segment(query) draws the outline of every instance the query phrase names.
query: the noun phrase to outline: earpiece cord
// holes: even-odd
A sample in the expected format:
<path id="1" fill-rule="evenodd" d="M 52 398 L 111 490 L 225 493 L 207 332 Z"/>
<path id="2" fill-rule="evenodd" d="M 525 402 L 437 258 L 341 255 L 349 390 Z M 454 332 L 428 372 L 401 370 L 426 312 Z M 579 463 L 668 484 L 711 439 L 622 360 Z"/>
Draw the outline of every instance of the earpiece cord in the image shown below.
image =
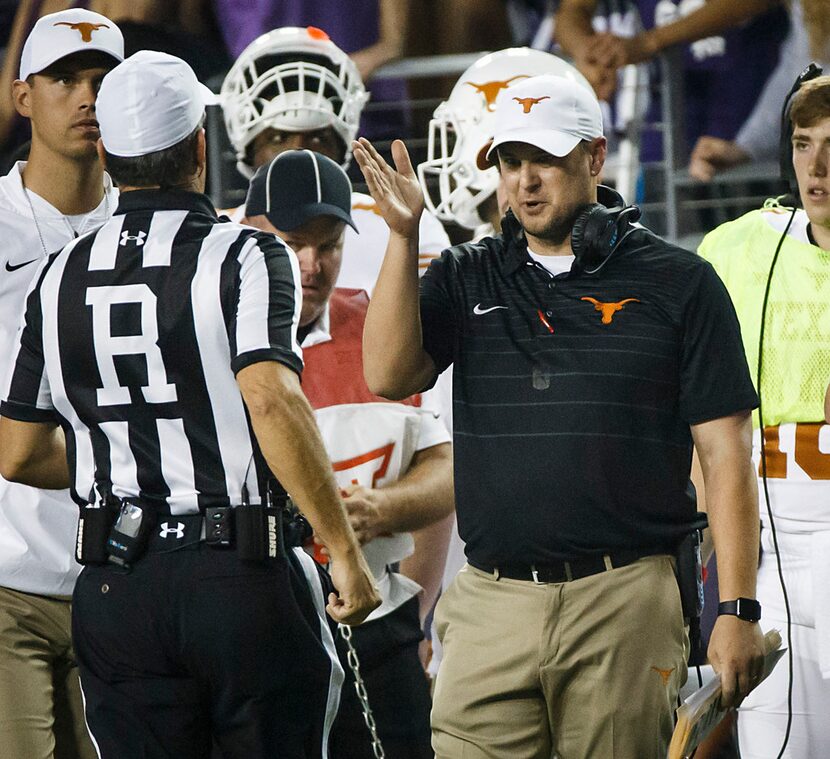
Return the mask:
<path id="1" fill-rule="evenodd" d="M 776 559 L 777 569 L 785 607 L 787 621 L 788 663 L 789 669 L 787 699 L 788 715 L 784 740 L 776 759 L 782 759 L 791 731 L 793 716 L 793 657 L 792 618 L 788 594 L 784 578 L 774 519 L 772 513 L 768 484 L 767 464 L 762 399 L 762 381 L 763 345 L 767 308 L 774 270 L 783 244 L 797 212 L 797 207 L 794 207 L 787 224 L 779 240 L 772 259 L 764 293 L 759 334 L 759 343 L 757 367 L 757 379 L 759 403 L 758 408 L 761 455 L 761 467 L 764 495 Z"/>
<path id="2" fill-rule="evenodd" d="M 611 251 L 602 261 L 598 266 L 591 270 L 586 269 L 583 271 L 587 274 L 592 275 L 600 271 L 611 258 L 613 254 L 626 238 L 638 229 L 639 227 L 631 226 L 614 245 Z"/>

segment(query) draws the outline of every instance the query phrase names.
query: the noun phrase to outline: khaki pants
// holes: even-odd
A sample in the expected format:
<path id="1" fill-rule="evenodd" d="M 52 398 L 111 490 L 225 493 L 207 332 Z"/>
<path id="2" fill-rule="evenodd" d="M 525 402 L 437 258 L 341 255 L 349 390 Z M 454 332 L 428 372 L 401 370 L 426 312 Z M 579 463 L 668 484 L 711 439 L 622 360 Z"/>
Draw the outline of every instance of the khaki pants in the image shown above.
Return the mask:
<path id="1" fill-rule="evenodd" d="M 630 565 L 571 582 L 544 585 L 500 578 L 465 565 L 436 608 L 436 629 L 445 653 L 437 677 L 432 715 L 433 746 L 439 759 L 664 759 L 671 736 L 678 689 L 685 680 L 688 644 L 671 557 L 652 555 Z"/>
<path id="2" fill-rule="evenodd" d="M 71 601 L 19 592 L 0 587 L 0 756 L 10 759 L 93 759 L 98 756 L 86 731 L 79 683 L 71 643 Z"/>

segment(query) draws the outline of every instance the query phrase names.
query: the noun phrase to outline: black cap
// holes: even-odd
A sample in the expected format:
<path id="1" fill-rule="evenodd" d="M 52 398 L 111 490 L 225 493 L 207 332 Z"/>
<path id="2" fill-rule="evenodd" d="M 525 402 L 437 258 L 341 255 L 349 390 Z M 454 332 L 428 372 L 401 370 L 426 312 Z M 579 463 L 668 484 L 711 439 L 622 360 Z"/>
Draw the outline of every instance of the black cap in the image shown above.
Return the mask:
<path id="1" fill-rule="evenodd" d="M 356 228 L 351 216 L 351 184 L 345 172 L 337 163 L 318 153 L 308 150 L 292 150 L 280 154 L 269 163 L 259 168 L 250 183 L 245 208 L 246 217 L 265 215 L 274 227 L 280 230 L 290 231 L 319 216 L 333 216 Z"/>

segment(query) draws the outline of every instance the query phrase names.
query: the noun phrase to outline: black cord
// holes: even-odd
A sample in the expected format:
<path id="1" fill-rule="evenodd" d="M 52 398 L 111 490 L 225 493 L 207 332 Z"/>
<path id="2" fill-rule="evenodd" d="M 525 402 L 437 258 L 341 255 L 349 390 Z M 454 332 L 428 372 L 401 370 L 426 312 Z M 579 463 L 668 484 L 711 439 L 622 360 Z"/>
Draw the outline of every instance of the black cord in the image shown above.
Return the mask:
<path id="1" fill-rule="evenodd" d="M 766 450 L 762 400 L 762 386 L 763 342 L 768 301 L 774 270 L 783 244 L 797 212 L 797 207 L 794 207 L 787 224 L 777 244 L 770 267 L 764 294 L 759 334 L 757 377 L 759 403 L 758 407 L 761 453 L 761 469 L 764 494 L 770 525 L 770 530 L 776 555 L 777 569 L 785 607 L 787 623 L 788 657 L 788 686 L 787 699 L 788 715 L 784 740 L 776 759 L 781 759 L 788 743 L 792 725 L 793 715 L 792 701 L 793 693 L 793 658 L 792 619 L 788 595 L 784 578 L 774 519 L 772 513 L 768 485 Z"/>
<path id="2" fill-rule="evenodd" d="M 157 555 L 167 554 L 190 548 L 198 545 L 205 541 L 200 538 L 197 540 L 195 540 L 185 543 L 169 548 L 152 552 Z"/>

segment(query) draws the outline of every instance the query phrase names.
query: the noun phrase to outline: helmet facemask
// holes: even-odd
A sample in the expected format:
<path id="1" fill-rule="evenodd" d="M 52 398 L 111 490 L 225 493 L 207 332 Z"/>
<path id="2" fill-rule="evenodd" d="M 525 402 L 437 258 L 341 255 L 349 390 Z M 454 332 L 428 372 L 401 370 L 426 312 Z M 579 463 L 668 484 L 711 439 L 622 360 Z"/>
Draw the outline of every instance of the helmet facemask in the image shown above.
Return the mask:
<path id="1" fill-rule="evenodd" d="M 343 144 L 344 159 L 341 165 L 345 168 L 351 159 L 351 142 L 356 136 L 361 112 L 368 96 L 352 61 L 329 40 L 307 39 L 305 29 L 281 29 L 263 36 L 246 49 L 231 69 L 222 86 L 223 109 L 229 137 L 235 151 L 240 171 L 248 177 L 253 174 L 249 150 L 255 138 L 268 128 L 289 132 L 304 132 L 332 127 Z M 291 42 L 298 38 L 292 48 Z"/>

